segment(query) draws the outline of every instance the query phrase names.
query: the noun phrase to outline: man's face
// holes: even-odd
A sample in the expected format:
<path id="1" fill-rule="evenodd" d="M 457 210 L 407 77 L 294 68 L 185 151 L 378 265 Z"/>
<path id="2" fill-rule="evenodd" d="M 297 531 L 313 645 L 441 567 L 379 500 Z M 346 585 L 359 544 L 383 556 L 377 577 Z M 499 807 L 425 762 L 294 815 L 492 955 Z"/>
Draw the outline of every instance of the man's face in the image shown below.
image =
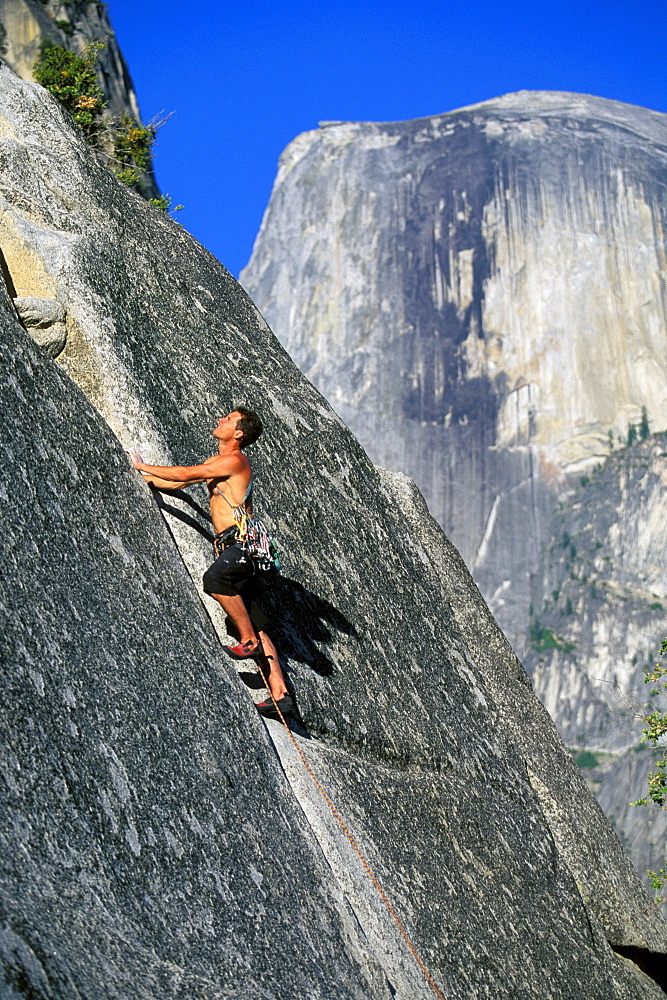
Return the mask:
<path id="1" fill-rule="evenodd" d="M 211 434 L 218 440 L 225 441 L 233 439 L 237 431 L 237 423 L 243 416 L 237 411 L 233 411 L 225 416 L 219 417 L 216 425 Z"/>

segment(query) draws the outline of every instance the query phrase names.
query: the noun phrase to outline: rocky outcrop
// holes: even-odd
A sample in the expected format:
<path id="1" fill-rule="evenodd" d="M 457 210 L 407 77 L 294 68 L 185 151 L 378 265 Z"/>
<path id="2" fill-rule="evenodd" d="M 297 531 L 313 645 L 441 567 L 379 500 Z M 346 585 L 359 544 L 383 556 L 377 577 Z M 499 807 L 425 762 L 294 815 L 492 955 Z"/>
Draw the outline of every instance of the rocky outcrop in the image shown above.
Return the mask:
<path id="1" fill-rule="evenodd" d="M 667 161 L 667 116 L 584 95 L 525 92 L 422 120 L 391 123 L 332 123 L 298 137 L 285 152 L 251 260 L 240 279 L 293 358 L 331 402 L 376 462 L 412 475 L 423 490 L 430 509 L 463 554 L 499 621 L 520 654 L 524 648 L 533 574 L 538 572 L 552 508 L 568 475 L 580 474 L 608 454 L 610 436 L 623 438 L 646 406 L 653 429 L 666 428 L 665 201 L 662 179 Z"/>
<path id="2" fill-rule="evenodd" d="M 47 94 L 0 68 L 0 244 L 16 298 L 52 299 L 65 309 L 68 338 L 56 362 L 29 338 L 8 297 L 0 296 L 5 402 L 0 415 L 6 469 L 0 513 L 8 550 L 2 582 L 3 734 L 3 914 L 0 936 L 5 995 L 38 997 L 341 998 L 424 998 L 433 995 L 396 928 L 275 726 L 264 727 L 229 663 L 193 584 L 209 556 L 201 515 L 160 512 L 121 451 L 137 444 L 148 460 L 192 462 L 207 452 L 212 415 L 242 401 L 260 410 L 267 427 L 252 456 L 258 479 L 257 503 L 280 539 L 285 572 L 271 599 L 275 635 L 297 694 L 304 729 L 298 738 L 445 996 L 468 1000 L 469 996 L 657 998 L 663 994 L 627 955 L 657 974 L 667 935 L 628 861 L 454 549 L 431 518 L 411 481 L 375 469 L 348 430 L 276 342 L 254 305 L 223 267 L 177 225 L 115 182 Z"/>
<path id="3" fill-rule="evenodd" d="M 41 43 L 46 39 L 65 48 L 80 53 L 92 42 L 104 41 L 97 65 L 99 84 L 108 103 L 107 115 L 113 119 L 128 115 L 136 121 L 141 121 L 137 98 L 127 65 L 121 52 L 108 16 L 106 5 L 98 0 L 43 0 L 0 0 L 0 56 L 23 80 L 34 81 L 33 70 L 39 54 Z M 152 169 L 141 177 L 141 193 L 147 198 L 160 196 Z"/>
<path id="4" fill-rule="evenodd" d="M 59 302 L 49 299 L 42 299 L 30 296 L 13 298 L 13 303 L 20 320 L 37 343 L 46 350 L 51 357 L 57 357 L 65 347 L 67 333 L 65 323 L 65 310 Z"/>

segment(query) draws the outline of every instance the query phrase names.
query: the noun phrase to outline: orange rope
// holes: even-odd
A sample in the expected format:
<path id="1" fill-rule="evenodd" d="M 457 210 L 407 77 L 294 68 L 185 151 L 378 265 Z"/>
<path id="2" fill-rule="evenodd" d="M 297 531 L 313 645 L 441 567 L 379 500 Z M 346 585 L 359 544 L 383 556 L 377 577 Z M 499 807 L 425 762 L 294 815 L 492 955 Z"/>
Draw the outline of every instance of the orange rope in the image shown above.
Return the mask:
<path id="1" fill-rule="evenodd" d="M 269 687 L 265 674 L 260 663 L 256 660 L 261 675 L 281 722 L 311 779 L 327 804 L 330 810 L 358 857 L 370 880 L 375 888 L 396 925 L 426 980 L 439 1000 L 446 1000 L 418 953 L 399 918 L 366 859 L 327 793 L 314 772 L 310 764 L 295 738 Z"/>

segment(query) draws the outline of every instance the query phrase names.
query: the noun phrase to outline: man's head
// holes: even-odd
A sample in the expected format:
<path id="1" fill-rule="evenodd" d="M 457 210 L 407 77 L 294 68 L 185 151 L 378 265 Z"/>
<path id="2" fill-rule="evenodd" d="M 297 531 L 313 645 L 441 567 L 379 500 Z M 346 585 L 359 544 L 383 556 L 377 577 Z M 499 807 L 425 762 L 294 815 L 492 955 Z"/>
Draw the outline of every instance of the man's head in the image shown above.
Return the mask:
<path id="1" fill-rule="evenodd" d="M 243 436 L 239 443 L 242 449 L 256 441 L 263 431 L 263 425 L 258 415 L 252 410 L 242 407 L 237 407 L 233 413 L 240 414 L 240 418 L 236 424 L 236 431 L 242 431 Z"/>
<path id="2" fill-rule="evenodd" d="M 253 411 L 244 407 L 237 407 L 226 416 L 219 418 L 216 426 L 212 433 L 214 437 L 221 441 L 233 439 L 237 440 L 241 449 L 255 442 L 262 432 L 263 426 L 259 416 Z"/>

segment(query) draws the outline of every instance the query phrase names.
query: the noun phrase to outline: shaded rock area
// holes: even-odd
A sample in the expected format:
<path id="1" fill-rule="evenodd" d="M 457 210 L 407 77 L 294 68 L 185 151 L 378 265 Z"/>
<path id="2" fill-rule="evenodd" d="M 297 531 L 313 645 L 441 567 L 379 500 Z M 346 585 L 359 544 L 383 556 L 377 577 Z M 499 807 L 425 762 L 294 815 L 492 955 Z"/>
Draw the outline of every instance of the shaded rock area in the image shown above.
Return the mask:
<path id="1" fill-rule="evenodd" d="M 81 54 L 91 42 L 104 41 L 105 45 L 100 54 L 97 69 L 99 84 L 108 103 L 107 116 L 118 118 L 126 114 L 140 123 L 141 119 L 137 98 L 129 71 L 110 22 L 106 5 L 98 0 L 68 0 L 67 4 L 59 0 L 0 0 L 0 56 L 23 80 L 34 81 L 33 69 L 39 54 L 41 43 L 46 39 L 65 48 Z M 146 198 L 158 197 L 160 193 L 151 168 L 141 179 L 141 191 Z"/>
<path id="2" fill-rule="evenodd" d="M 447 998 L 657 998 L 664 994 L 637 963 L 655 975 L 667 948 L 667 931 L 457 553 L 427 512 L 421 494 L 407 478 L 375 469 L 355 439 L 278 344 L 249 298 L 223 267 L 177 225 L 123 187 L 102 167 L 49 96 L 0 67 L 0 244 L 16 295 L 54 299 L 66 309 L 67 344 L 56 362 L 30 340 L 6 295 L 1 301 L 4 405 L 0 418 L 7 474 L 0 513 L 7 550 L 2 579 L 2 659 L 4 672 L 2 988 L 6 997 L 142 997 L 419 1000 L 434 995 L 294 757 L 283 733 L 261 723 L 197 595 L 198 577 L 210 556 L 205 520 L 186 501 L 162 514 L 121 451 L 137 445 L 148 461 L 189 463 L 211 452 L 212 417 L 240 402 L 260 410 L 267 430 L 251 453 L 258 480 L 256 504 L 279 537 L 285 573 L 267 602 L 304 725 L 299 739 L 436 981 Z"/>
<path id="3" fill-rule="evenodd" d="M 653 432 L 667 428 L 666 220 L 667 115 L 585 95 L 523 92 L 417 121 L 385 123 L 328 123 L 299 137 L 284 151 L 269 205 L 242 283 L 298 365 L 331 402 L 376 463 L 411 475 L 422 489 L 430 510 L 459 549 L 496 617 L 527 669 L 568 745 L 617 754 L 638 741 L 642 724 L 625 703 L 620 688 L 643 701 L 643 669 L 666 633 L 663 606 L 665 550 L 664 471 L 653 471 L 642 478 L 613 461 L 602 490 L 596 487 L 584 505 L 591 525 L 600 524 L 592 575 L 564 565 L 572 543 L 558 549 L 563 537 L 582 533 L 579 488 L 642 420 L 642 408 Z M 643 875 L 648 845 L 636 822 L 623 838 Z M 637 799 L 644 786 L 604 787 L 611 774 L 596 787 L 605 802 Z M 656 839 L 650 868 L 660 867 L 666 846 Z M 613 780 L 631 781 L 637 770 L 620 765 Z M 554 632 L 565 637 L 560 649 L 549 645 Z M 556 572 L 554 546 L 568 583 Z"/>

